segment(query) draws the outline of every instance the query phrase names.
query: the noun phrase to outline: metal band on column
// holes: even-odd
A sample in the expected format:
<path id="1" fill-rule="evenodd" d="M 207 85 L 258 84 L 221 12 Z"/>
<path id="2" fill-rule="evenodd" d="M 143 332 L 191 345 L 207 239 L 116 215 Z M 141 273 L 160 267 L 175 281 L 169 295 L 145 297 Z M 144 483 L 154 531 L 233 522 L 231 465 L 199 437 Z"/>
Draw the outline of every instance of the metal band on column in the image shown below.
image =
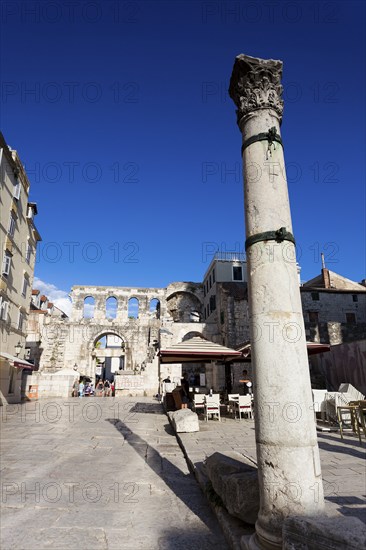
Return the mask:
<path id="1" fill-rule="evenodd" d="M 295 246 L 295 239 L 292 233 L 287 231 L 285 227 L 281 227 L 279 230 L 273 231 L 268 231 L 256 234 L 246 239 L 245 244 L 245 250 L 246 250 L 255 243 L 264 241 L 273 240 L 277 242 L 282 242 L 285 240 L 292 242 Z"/>

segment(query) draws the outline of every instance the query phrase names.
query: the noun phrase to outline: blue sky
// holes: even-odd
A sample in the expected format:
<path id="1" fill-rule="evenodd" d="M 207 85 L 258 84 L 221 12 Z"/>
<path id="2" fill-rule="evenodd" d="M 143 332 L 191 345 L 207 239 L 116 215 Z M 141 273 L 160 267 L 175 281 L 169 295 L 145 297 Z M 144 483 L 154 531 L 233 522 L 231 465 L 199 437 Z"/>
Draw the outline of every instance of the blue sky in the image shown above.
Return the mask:
<path id="1" fill-rule="evenodd" d="M 303 281 L 320 273 L 320 252 L 324 250 L 327 267 L 358 282 L 365 277 L 365 29 L 364 2 L 241 1 L 101 2 L 57 2 L 4 2 L 2 7 L 1 108 L 1 128 L 8 143 L 18 151 L 31 180 L 31 199 L 38 204 L 37 226 L 43 238 L 38 255 L 35 275 L 49 288 L 67 292 L 73 284 L 161 287 L 178 280 L 201 281 L 215 250 L 242 250 L 244 241 L 244 213 L 240 155 L 241 137 L 236 125 L 235 106 L 226 94 L 235 56 L 240 53 L 282 60 L 285 108 L 282 129 L 295 238 L 297 242 Z"/>

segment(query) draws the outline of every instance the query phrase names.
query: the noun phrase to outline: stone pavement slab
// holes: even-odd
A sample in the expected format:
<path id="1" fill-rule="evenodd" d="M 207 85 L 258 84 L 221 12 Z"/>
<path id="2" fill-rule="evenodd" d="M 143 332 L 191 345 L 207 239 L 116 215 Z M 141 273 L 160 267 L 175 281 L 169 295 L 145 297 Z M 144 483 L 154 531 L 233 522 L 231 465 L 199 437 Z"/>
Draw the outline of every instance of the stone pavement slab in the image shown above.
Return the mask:
<path id="1" fill-rule="evenodd" d="M 0 462 L 2 470 L 2 491 L 1 550 L 7 550 L 94 550 L 128 550 L 222 549 L 228 548 L 219 525 L 187 464 L 176 438 L 160 405 L 150 398 L 96 398 L 38 401 L 15 406 L 5 406 L 0 409 L 1 421 L 2 454 Z"/>

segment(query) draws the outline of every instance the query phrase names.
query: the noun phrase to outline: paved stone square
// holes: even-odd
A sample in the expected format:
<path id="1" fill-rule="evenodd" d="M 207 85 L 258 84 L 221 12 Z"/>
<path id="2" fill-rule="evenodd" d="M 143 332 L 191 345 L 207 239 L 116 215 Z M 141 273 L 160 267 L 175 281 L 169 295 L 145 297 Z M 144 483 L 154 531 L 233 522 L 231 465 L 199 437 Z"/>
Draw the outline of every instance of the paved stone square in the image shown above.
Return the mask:
<path id="1" fill-rule="evenodd" d="M 189 471 L 183 453 L 159 404 L 150 398 L 71 398 L 67 400 L 48 400 L 1 407 L 1 459 L 2 495 L 1 550 L 30 550 L 51 548 L 55 550 L 117 550 L 154 549 L 165 550 L 184 548 L 195 549 L 228 548 L 219 526 L 193 475 Z"/>
<path id="2" fill-rule="evenodd" d="M 51 548 L 55 550 L 98 549 L 104 550 L 155 549 L 167 550 L 180 548 L 201 549 L 228 548 L 221 530 L 194 477 L 189 471 L 186 460 L 161 406 L 150 398 L 71 398 L 67 400 L 48 400 L 1 407 L 1 457 L 2 497 L 1 550 L 30 550 Z M 348 433 L 342 442 L 339 433 L 318 433 L 327 513 L 356 516 L 366 523 L 366 490 L 365 441 L 361 445 L 356 437 Z M 192 469 L 214 452 L 235 450 L 256 461 L 254 421 L 249 419 L 237 420 L 223 416 L 221 422 L 200 420 L 200 432 L 178 435 Z"/>

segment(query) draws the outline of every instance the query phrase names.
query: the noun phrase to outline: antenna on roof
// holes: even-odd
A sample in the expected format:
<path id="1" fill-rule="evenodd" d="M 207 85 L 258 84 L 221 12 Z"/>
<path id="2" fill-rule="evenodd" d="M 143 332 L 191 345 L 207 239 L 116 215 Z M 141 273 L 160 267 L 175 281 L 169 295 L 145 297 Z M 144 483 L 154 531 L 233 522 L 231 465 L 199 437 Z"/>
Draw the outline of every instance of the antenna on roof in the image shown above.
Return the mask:
<path id="1" fill-rule="evenodd" d="M 321 255 L 322 269 L 325 269 L 325 263 L 324 254 L 322 251 Z"/>

